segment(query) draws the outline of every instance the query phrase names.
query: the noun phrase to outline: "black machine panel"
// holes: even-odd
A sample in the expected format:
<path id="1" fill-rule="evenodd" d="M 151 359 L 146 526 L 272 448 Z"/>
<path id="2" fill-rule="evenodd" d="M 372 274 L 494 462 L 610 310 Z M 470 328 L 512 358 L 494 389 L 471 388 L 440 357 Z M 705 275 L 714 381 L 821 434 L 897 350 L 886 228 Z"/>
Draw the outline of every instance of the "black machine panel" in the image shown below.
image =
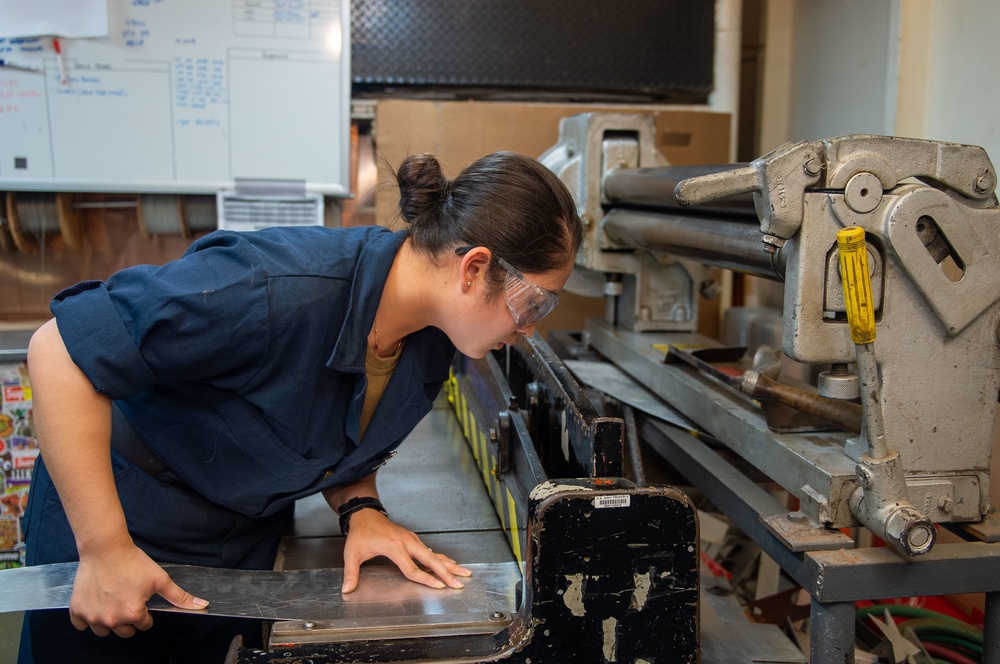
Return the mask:
<path id="1" fill-rule="evenodd" d="M 585 98 L 611 95 L 645 99 L 705 102 L 713 84 L 713 64 L 715 3 L 678 0 L 545 0 L 358 0 L 352 0 L 352 76 L 356 93 L 401 86 L 458 90 L 552 93 Z"/>

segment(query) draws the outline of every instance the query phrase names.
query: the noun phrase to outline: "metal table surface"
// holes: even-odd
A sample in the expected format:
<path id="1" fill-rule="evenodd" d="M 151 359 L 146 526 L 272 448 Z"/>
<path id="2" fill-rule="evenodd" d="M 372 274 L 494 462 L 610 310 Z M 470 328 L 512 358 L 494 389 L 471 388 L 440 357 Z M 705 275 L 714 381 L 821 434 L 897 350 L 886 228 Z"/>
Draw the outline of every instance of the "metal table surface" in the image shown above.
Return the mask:
<path id="1" fill-rule="evenodd" d="M 483 566 L 493 581 L 516 563 L 478 470 L 451 409 L 443 397 L 400 447 L 399 454 L 378 472 L 378 487 L 381 498 L 394 521 L 416 532 L 427 545 L 465 565 Z M 367 630 L 392 630 L 401 634 L 445 634 L 455 630 L 498 629 L 496 615 L 469 614 L 468 607 L 482 602 L 462 597 L 466 591 L 492 593 L 492 588 L 479 588 L 474 577 L 463 591 L 438 591 L 407 582 L 386 560 L 368 562 L 362 569 L 360 592 L 368 579 L 378 584 L 378 592 L 366 593 L 364 620 L 327 621 L 319 629 L 311 628 L 316 640 L 353 638 Z M 701 661 L 705 664 L 749 662 L 804 662 L 808 661 L 776 625 L 750 623 L 734 598 L 704 591 L 718 583 L 706 577 L 703 584 L 700 623 Z M 343 568 L 343 541 L 335 514 L 318 495 L 298 502 L 295 521 L 280 544 L 276 569 Z M 515 586 L 510 584 L 505 597 L 493 598 L 497 612 L 509 616 L 515 612 Z M 274 638 L 291 635 L 301 639 L 302 624 L 277 623 Z M 457 616 L 466 613 L 468 617 L 461 626 L 438 616 Z M 346 601 L 337 595 L 330 602 Z"/>

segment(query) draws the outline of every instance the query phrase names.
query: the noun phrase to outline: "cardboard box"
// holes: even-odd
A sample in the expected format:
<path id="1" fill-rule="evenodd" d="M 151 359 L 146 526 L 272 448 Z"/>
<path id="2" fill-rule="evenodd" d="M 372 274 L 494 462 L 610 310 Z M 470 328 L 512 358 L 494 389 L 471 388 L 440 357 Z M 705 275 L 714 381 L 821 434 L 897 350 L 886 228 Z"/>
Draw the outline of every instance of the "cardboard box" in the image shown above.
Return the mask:
<path id="1" fill-rule="evenodd" d="M 558 142 L 559 122 L 563 117 L 588 112 L 641 112 L 654 114 L 659 148 L 671 165 L 723 164 L 729 162 L 730 114 L 656 106 L 611 106 L 607 105 L 406 100 L 380 100 L 376 106 L 376 131 L 380 184 L 376 205 L 377 223 L 392 228 L 403 227 L 398 215 L 398 191 L 388 167 L 396 168 L 409 154 L 427 152 L 437 155 L 447 177 L 454 177 L 467 165 L 479 157 L 497 150 L 509 150 L 536 157 Z M 541 331 L 555 329 L 582 330 L 584 319 L 605 316 L 603 299 L 567 293 L 561 296 L 560 306 L 538 326 Z M 718 296 L 711 301 L 700 301 L 699 330 L 714 337 L 718 329 Z"/>

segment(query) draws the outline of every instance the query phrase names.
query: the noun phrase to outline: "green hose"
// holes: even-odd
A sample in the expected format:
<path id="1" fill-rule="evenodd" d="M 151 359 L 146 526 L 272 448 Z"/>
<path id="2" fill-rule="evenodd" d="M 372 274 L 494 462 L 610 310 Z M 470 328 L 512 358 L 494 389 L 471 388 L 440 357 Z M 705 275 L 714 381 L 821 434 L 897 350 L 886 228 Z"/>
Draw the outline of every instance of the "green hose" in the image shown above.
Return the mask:
<path id="1" fill-rule="evenodd" d="M 983 632 L 977 628 L 953 619 L 945 620 L 934 618 L 917 618 L 904 621 L 898 625 L 901 633 L 905 627 L 909 627 L 919 636 L 926 634 L 947 635 L 969 642 L 978 646 L 981 653 L 983 642 Z"/>
<path id="2" fill-rule="evenodd" d="M 891 604 L 878 604 L 857 609 L 856 614 L 857 619 L 862 620 L 871 615 L 875 615 L 881 619 L 886 608 L 891 615 L 910 618 L 934 618 L 942 620 L 951 621 L 964 625 L 969 624 L 961 620 L 936 611 L 907 605 Z"/>
<path id="3" fill-rule="evenodd" d="M 920 640 L 933 643 L 945 644 L 958 647 L 981 656 L 983 651 L 982 646 L 976 644 L 960 638 L 948 636 L 931 634 L 924 634 Z"/>
<path id="4" fill-rule="evenodd" d="M 856 614 L 857 619 L 863 620 L 870 616 L 882 617 L 887 608 L 891 616 L 910 618 L 897 625 L 900 631 L 909 626 L 921 640 L 957 646 L 981 656 L 983 651 L 983 635 L 982 630 L 963 621 L 935 611 L 906 605 L 890 604 L 879 604 L 857 609 Z"/>

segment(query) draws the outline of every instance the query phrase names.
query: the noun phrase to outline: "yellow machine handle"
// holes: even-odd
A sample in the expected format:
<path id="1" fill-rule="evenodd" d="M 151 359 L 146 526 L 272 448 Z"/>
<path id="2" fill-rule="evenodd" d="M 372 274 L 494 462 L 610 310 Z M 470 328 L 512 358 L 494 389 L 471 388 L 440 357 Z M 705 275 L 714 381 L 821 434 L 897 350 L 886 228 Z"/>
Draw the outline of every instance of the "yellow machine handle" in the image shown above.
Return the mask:
<path id="1" fill-rule="evenodd" d="M 853 226 L 838 231 L 837 238 L 839 253 L 839 264 L 845 299 L 845 303 L 852 341 L 856 344 L 866 344 L 873 343 L 876 337 L 875 324 L 875 314 L 870 275 L 868 267 L 864 228 Z"/>

